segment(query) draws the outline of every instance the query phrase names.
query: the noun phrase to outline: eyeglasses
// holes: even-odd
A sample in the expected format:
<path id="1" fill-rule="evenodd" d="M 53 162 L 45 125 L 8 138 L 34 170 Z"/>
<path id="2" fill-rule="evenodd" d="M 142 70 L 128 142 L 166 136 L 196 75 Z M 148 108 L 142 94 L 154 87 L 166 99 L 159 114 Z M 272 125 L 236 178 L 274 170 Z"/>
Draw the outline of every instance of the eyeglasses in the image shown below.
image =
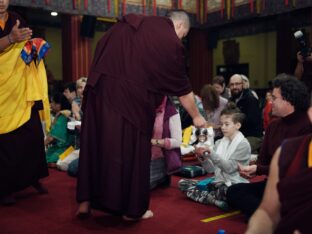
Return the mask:
<path id="1" fill-rule="evenodd" d="M 276 101 L 274 100 L 279 99 L 284 100 L 284 98 L 282 97 L 277 97 L 273 95 L 272 96 L 272 101 Z"/>
<path id="2" fill-rule="evenodd" d="M 242 82 L 239 82 L 235 83 L 230 83 L 230 87 L 238 86 L 244 84 Z"/>

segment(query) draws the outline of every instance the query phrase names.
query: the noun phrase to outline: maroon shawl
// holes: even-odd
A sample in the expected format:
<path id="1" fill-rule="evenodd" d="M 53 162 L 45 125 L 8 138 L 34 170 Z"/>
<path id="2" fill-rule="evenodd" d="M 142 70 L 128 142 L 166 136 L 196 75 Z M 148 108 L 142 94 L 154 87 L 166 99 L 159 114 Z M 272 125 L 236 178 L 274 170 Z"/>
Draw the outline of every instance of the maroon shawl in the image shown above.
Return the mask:
<path id="1" fill-rule="evenodd" d="M 309 146 L 312 135 L 307 135 L 305 136 L 299 137 L 287 140 L 283 143 L 279 163 L 279 182 L 277 186 L 278 191 L 281 204 L 281 220 L 279 223 L 275 233 L 281 233 L 285 234 L 289 233 L 293 234 L 294 230 L 298 230 L 302 233 L 312 233 L 311 217 L 312 213 L 312 168 L 308 168 L 307 163 Z"/>

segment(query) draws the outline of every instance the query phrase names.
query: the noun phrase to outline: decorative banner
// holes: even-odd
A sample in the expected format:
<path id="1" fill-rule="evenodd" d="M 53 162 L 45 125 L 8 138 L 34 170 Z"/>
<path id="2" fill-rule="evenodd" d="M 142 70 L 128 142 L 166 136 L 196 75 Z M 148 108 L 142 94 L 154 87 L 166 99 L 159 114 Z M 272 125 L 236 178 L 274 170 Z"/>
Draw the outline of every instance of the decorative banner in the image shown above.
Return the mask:
<path id="1" fill-rule="evenodd" d="M 122 3 L 122 15 L 125 15 L 126 13 L 126 0 L 123 0 Z"/>
<path id="2" fill-rule="evenodd" d="M 182 9 L 186 11 L 187 12 L 197 14 L 199 9 L 199 4 L 198 0 L 179 0 L 179 5 L 180 5 L 179 9 Z"/>
<path id="3" fill-rule="evenodd" d="M 254 10 L 254 0 L 250 0 L 250 13 L 253 14 Z"/>
<path id="4" fill-rule="evenodd" d="M 73 7 L 74 11 L 75 10 L 80 8 L 80 0 L 74 0 L 72 1 Z"/>
<path id="5" fill-rule="evenodd" d="M 178 0 L 178 9 L 182 9 L 182 0 Z"/>
<path id="6" fill-rule="evenodd" d="M 231 15 L 231 0 L 226 0 L 225 7 L 227 15 L 227 19 L 230 19 Z"/>
<path id="7" fill-rule="evenodd" d="M 209 17 L 207 17 L 208 11 L 208 0 L 204 0 L 204 17 L 203 21 L 204 23 L 207 22 L 207 18 Z"/>
<path id="8" fill-rule="evenodd" d="M 119 16 L 119 0 L 114 0 L 114 13 L 116 17 Z"/>
<path id="9" fill-rule="evenodd" d="M 149 14 L 149 13 L 153 15 L 157 15 L 157 9 L 162 8 L 168 9 L 172 9 L 173 4 L 173 0 L 126 0 L 122 5 L 122 9 L 126 7 L 127 6 L 138 6 L 140 10 L 141 8 L 142 10 L 141 14 L 145 15 Z"/>
<path id="10" fill-rule="evenodd" d="M 198 0 L 198 4 L 196 8 L 196 18 L 198 22 L 202 23 L 203 21 L 203 13 L 202 0 Z"/>
<path id="11" fill-rule="evenodd" d="M 13 5 L 29 5 L 33 4 L 36 7 L 46 8 L 50 10 L 53 9 L 63 12 L 75 14 L 84 14 L 87 12 L 92 15 L 99 15 L 107 17 L 118 17 L 131 12 L 140 13 L 146 15 L 153 15 L 164 14 L 167 9 L 182 9 L 189 13 L 191 13 L 193 18 L 197 19 L 199 23 L 204 23 L 210 20 L 210 14 L 213 13 L 218 17 L 225 19 L 230 19 L 235 17 L 236 9 L 242 9 L 236 7 L 244 6 L 242 10 L 247 9 L 247 14 L 260 14 L 264 9 L 271 11 L 274 4 L 268 4 L 270 0 L 91 0 L 75 0 L 69 1 L 65 0 L 61 1 L 41 0 L 12 0 L 9 2 Z M 298 6 L 298 0 L 284 0 L 280 1 L 281 9 L 289 10 Z M 301 1 L 300 6 L 298 7 L 309 6 L 308 1 Z M 215 21 L 215 17 L 211 18 Z"/>
<path id="12" fill-rule="evenodd" d="M 109 16 L 111 12 L 111 0 L 107 0 L 107 10 Z"/>
<path id="13" fill-rule="evenodd" d="M 146 15 L 146 0 L 142 0 L 142 14 L 145 15 Z"/>
<path id="14" fill-rule="evenodd" d="M 138 5 L 138 6 L 142 5 L 142 0 L 127 0 L 126 3 L 127 1 L 127 5 Z M 151 0 L 146 0 L 149 1 Z"/>
<path id="15" fill-rule="evenodd" d="M 173 0 L 155 0 L 156 2 L 157 8 L 159 8 L 172 9 L 173 7 Z"/>
<path id="16" fill-rule="evenodd" d="M 88 0 L 84 0 L 84 9 L 87 10 L 88 10 Z M 111 0 L 106 0 L 109 2 Z M 108 9 L 109 9 L 109 8 L 108 7 Z"/>
<path id="17" fill-rule="evenodd" d="M 152 7 L 153 11 L 153 15 L 156 16 L 157 15 L 157 11 L 156 0 L 153 0 L 152 4 L 154 5 Z"/>
<path id="18" fill-rule="evenodd" d="M 202 8 L 201 5 L 202 1 L 201 0 L 197 0 L 196 9 L 196 15 L 197 21 L 201 22 L 202 24 L 202 10 L 201 12 Z"/>
<path id="19" fill-rule="evenodd" d="M 256 0 L 256 12 L 258 15 L 261 11 L 261 9 L 262 3 L 261 5 L 261 0 Z"/>

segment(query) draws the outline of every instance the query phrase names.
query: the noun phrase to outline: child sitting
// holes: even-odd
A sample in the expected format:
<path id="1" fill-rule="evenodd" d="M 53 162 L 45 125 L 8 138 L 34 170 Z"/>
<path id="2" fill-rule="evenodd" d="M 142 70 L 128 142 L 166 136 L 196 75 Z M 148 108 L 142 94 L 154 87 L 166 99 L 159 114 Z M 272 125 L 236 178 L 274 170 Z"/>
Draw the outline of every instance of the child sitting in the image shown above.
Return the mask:
<path id="1" fill-rule="evenodd" d="M 52 111 L 55 115 L 54 119 L 51 126 L 51 129 L 47 136 L 45 140 L 45 145 L 47 148 L 46 155 L 46 159 L 49 167 L 56 167 L 56 163 L 60 156 L 73 142 L 73 136 L 68 134 L 67 127 L 68 117 L 70 113 L 70 108 L 71 108 L 70 104 L 64 95 L 60 93 L 57 93 L 53 95 L 50 106 Z"/>
<path id="2" fill-rule="evenodd" d="M 249 142 L 247 140 L 239 130 L 243 121 L 244 116 L 236 106 L 234 103 L 229 103 L 221 113 L 221 130 L 224 136 L 224 137 L 216 142 L 214 148 L 208 147 L 198 147 L 195 151 L 196 155 L 201 157 L 200 161 L 211 160 L 215 169 L 214 173 L 215 175 L 214 181 L 208 185 L 205 189 L 197 189 L 195 181 L 179 180 L 179 187 L 186 193 L 187 197 L 199 202 L 206 204 L 213 204 L 224 210 L 228 209 L 226 201 L 226 194 L 227 188 L 233 184 L 240 183 L 248 183 L 249 181 L 241 177 L 238 170 L 238 163 L 245 165 L 248 165 L 250 158 L 251 150 Z M 186 184 L 190 186 L 185 190 Z"/>

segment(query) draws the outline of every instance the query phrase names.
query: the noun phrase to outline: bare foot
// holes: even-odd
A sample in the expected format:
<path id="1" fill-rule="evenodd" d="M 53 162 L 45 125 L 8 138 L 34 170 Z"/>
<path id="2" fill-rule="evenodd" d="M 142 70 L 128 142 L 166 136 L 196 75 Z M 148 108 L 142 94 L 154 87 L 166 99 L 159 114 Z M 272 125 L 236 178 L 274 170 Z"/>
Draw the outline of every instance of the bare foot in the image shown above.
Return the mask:
<path id="1" fill-rule="evenodd" d="M 144 219 L 148 219 L 153 217 L 153 212 L 151 210 L 147 210 L 143 216 L 140 218 Z"/>
<path id="2" fill-rule="evenodd" d="M 147 210 L 141 218 L 131 218 L 127 216 L 122 216 L 125 221 L 137 221 L 141 219 L 148 219 L 153 217 L 153 212 L 151 210 Z"/>
<path id="3" fill-rule="evenodd" d="M 85 201 L 80 203 L 78 209 L 76 213 L 76 216 L 81 219 L 85 219 L 91 216 L 90 202 L 89 201 Z"/>

